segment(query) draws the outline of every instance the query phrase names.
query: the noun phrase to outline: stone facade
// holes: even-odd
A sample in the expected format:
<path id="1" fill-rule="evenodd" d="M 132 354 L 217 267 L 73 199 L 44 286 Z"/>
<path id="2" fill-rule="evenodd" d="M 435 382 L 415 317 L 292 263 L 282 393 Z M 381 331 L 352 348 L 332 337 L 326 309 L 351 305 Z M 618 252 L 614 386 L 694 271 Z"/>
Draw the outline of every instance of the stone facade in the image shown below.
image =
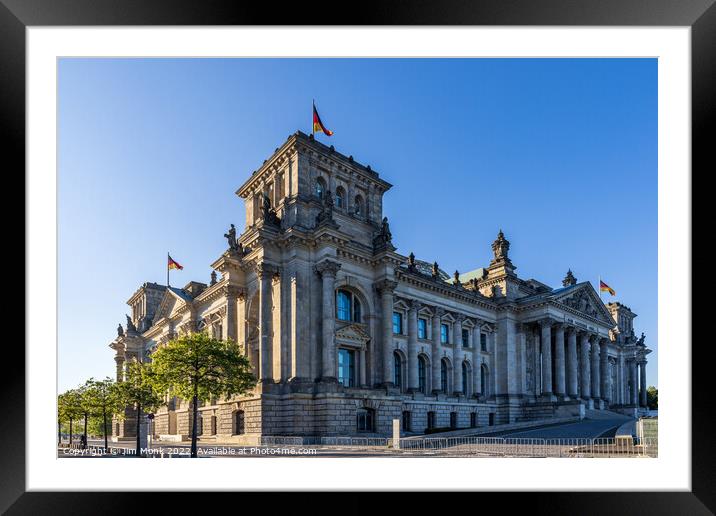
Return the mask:
<path id="1" fill-rule="evenodd" d="M 146 282 L 128 299 L 132 315 L 112 343 L 119 381 L 128 359 L 151 360 L 151 351 L 182 332 L 207 331 L 220 338 L 237 340 L 249 359 L 258 382 L 252 394 L 235 399 L 207 401 L 200 406 L 202 438 L 250 442 L 263 435 L 391 435 L 392 418 L 404 420 L 406 433 L 423 433 L 429 427 L 469 427 L 579 414 L 586 407 L 634 412 L 646 406 L 645 356 L 650 352 L 633 331 L 634 312 L 620 303 L 604 304 L 589 282 L 579 282 L 569 270 L 561 288 L 552 288 L 536 280 L 519 278 L 509 255 L 510 243 L 501 230 L 492 245 L 493 258 L 488 266 L 450 276 L 437 265 L 396 253 L 388 221 L 383 215 L 383 195 L 390 187 L 375 171 L 297 131 L 236 191 L 246 207 L 246 226 L 238 238 L 233 225 L 227 234 L 228 249 L 213 264 L 210 284 L 191 282 L 181 289 Z M 189 402 L 170 398 L 167 405 L 154 416 L 154 434 L 186 437 L 191 429 Z M 133 436 L 132 413 L 114 424 L 116 440 Z"/>

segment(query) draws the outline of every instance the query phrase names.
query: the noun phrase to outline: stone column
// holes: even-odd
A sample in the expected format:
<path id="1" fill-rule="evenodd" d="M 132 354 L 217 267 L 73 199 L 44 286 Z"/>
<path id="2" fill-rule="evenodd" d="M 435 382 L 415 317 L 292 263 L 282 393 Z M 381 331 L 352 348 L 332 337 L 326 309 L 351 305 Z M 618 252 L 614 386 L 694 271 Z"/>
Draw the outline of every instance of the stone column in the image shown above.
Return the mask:
<path id="1" fill-rule="evenodd" d="M 640 371 L 640 406 L 647 407 L 647 393 L 646 370 L 646 366 L 647 362 L 642 360 L 639 364 Z"/>
<path id="2" fill-rule="evenodd" d="M 115 356 L 116 370 L 116 381 L 121 383 L 124 379 L 124 356 L 117 355 Z"/>
<path id="3" fill-rule="evenodd" d="M 481 321 L 477 319 L 476 325 L 473 331 L 473 339 L 472 360 L 473 368 L 472 381 L 473 379 L 472 393 L 477 396 L 481 394 L 481 384 L 480 380 L 481 372 L 480 349 Z"/>
<path id="4" fill-rule="evenodd" d="M 553 391 L 552 386 L 552 364 L 551 341 L 551 327 L 553 323 L 553 320 L 548 318 L 540 321 L 541 329 L 542 364 L 542 394 L 545 396 L 551 396 Z"/>
<path id="5" fill-rule="evenodd" d="M 581 361 L 581 398 L 588 401 L 591 397 L 591 384 L 590 347 L 589 334 L 582 332 L 580 341 Z"/>
<path id="6" fill-rule="evenodd" d="M 565 354 L 564 325 L 557 323 L 555 333 L 555 394 L 560 397 L 564 398 L 566 391 Z"/>
<path id="7" fill-rule="evenodd" d="M 337 356 L 335 346 L 335 318 L 336 314 L 335 301 L 335 282 L 336 274 L 341 266 L 339 263 L 329 260 L 324 260 L 316 265 L 315 270 L 322 278 L 322 373 L 321 377 L 322 381 L 337 381 L 337 375 L 336 364 Z"/>
<path id="8" fill-rule="evenodd" d="M 534 385 L 534 393 L 536 397 L 540 397 L 541 393 L 541 345 L 539 333 L 539 326 L 534 326 L 532 336 L 534 351 L 533 375 Z"/>
<path id="9" fill-rule="evenodd" d="M 419 302 L 412 300 L 409 307 L 408 314 L 408 362 L 407 366 L 408 370 L 408 392 L 414 392 L 419 390 L 418 381 L 418 360 L 417 351 L 418 329 L 418 311 L 421 306 Z"/>
<path id="10" fill-rule="evenodd" d="M 441 387 L 440 362 L 441 361 L 440 352 L 441 319 L 441 318 L 444 313 L 444 310 L 440 308 L 435 308 L 431 323 L 432 333 L 432 355 L 431 359 L 432 381 L 432 388 L 433 392 L 441 392 Z"/>
<path id="11" fill-rule="evenodd" d="M 359 375 L 360 387 L 367 387 L 366 380 L 366 348 L 364 345 L 359 352 Z"/>
<path id="12" fill-rule="evenodd" d="M 633 380 L 632 385 L 632 404 L 637 407 L 639 403 L 639 387 L 638 368 L 638 364 L 635 359 L 632 363 L 632 376 Z"/>
<path id="13" fill-rule="evenodd" d="M 600 380 L 601 382 L 600 365 L 600 359 L 599 338 L 597 335 L 593 335 L 590 340 L 591 348 L 591 395 L 594 400 L 598 402 L 601 397 Z"/>
<path id="14" fill-rule="evenodd" d="M 243 297 L 244 294 L 242 289 L 233 285 L 226 285 L 223 290 L 227 301 L 224 333 L 227 340 L 239 341 L 239 331 L 238 327 L 239 321 L 238 306 L 239 296 Z"/>
<path id="15" fill-rule="evenodd" d="M 385 386 L 393 386 L 393 371 L 392 367 L 393 363 L 393 329 L 392 325 L 393 303 L 393 292 L 398 283 L 387 279 L 379 282 L 375 287 L 380 291 L 382 311 L 382 340 L 383 362 L 383 382 Z"/>
<path id="16" fill-rule="evenodd" d="M 611 402 L 611 377 L 609 369 L 608 356 L 608 339 L 602 337 L 599 341 L 600 350 L 601 394 L 602 399 L 607 402 Z"/>
<path id="17" fill-rule="evenodd" d="M 271 382 L 273 370 L 271 357 L 273 332 L 272 327 L 272 313 L 273 309 L 272 302 L 272 285 L 273 277 L 278 274 L 278 267 L 264 262 L 257 264 L 256 270 L 260 285 L 259 292 L 259 302 L 260 306 L 259 313 L 260 340 L 259 347 L 259 381 L 264 382 Z"/>
<path id="18" fill-rule="evenodd" d="M 629 404 L 625 396 L 625 387 L 626 381 L 625 374 L 625 361 L 623 353 L 619 350 L 617 373 L 617 381 L 618 383 L 617 388 L 618 394 L 618 398 L 617 402 L 621 405 Z"/>
<path id="19" fill-rule="evenodd" d="M 452 355 L 453 369 L 453 390 L 455 395 L 463 394 L 462 369 L 462 322 L 465 318 L 459 314 L 453 324 L 453 351 Z"/>
<path id="20" fill-rule="evenodd" d="M 567 327 L 567 361 L 568 383 L 567 391 L 570 398 L 577 399 L 578 395 L 578 372 L 577 337 L 576 329 L 572 327 Z"/>

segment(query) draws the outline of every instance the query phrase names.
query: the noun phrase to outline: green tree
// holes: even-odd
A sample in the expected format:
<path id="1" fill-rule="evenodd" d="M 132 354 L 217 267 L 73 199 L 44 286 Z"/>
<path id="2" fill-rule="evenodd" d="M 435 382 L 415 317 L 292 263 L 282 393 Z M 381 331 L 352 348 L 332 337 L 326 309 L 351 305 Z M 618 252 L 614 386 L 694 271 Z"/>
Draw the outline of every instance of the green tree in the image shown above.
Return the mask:
<path id="1" fill-rule="evenodd" d="M 165 392 L 171 390 L 173 394 L 192 402 L 192 414 L 191 457 L 197 457 L 197 424 L 199 400 L 206 400 L 222 397 L 229 398 L 233 396 L 244 394 L 252 389 L 257 382 L 250 371 L 250 363 L 242 353 L 238 344 L 232 341 L 224 341 L 213 338 L 205 332 L 182 336 L 169 342 L 155 351 L 152 356 L 153 369 L 158 388 Z"/>
<path id="2" fill-rule="evenodd" d="M 162 398 L 155 387 L 156 384 L 153 378 L 152 364 L 137 361 L 136 358 L 126 364 L 125 379 L 117 384 L 118 401 L 122 407 L 131 406 L 135 409 L 136 415 L 136 456 L 141 458 L 140 432 L 141 418 L 143 411 L 152 412 L 161 406 L 164 402 Z M 122 413 L 119 417 L 123 417 Z"/>
<path id="3" fill-rule="evenodd" d="M 71 446 L 73 439 L 73 422 L 82 417 L 82 412 L 81 393 L 76 389 L 71 389 L 58 396 L 58 422 L 60 425 L 60 434 L 63 421 L 69 422 L 69 443 Z"/>
<path id="4" fill-rule="evenodd" d="M 85 393 L 91 416 L 101 419 L 101 433 L 104 439 L 104 447 L 107 452 L 108 448 L 108 437 L 107 433 L 108 421 L 108 416 L 121 412 L 125 406 L 121 398 L 118 386 L 110 377 L 103 380 L 97 380 L 90 378 L 85 385 Z"/>
<path id="5" fill-rule="evenodd" d="M 658 410 L 658 389 L 654 386 L 649 386 L 647 389 L 647 407 L 652 410 Z"/>

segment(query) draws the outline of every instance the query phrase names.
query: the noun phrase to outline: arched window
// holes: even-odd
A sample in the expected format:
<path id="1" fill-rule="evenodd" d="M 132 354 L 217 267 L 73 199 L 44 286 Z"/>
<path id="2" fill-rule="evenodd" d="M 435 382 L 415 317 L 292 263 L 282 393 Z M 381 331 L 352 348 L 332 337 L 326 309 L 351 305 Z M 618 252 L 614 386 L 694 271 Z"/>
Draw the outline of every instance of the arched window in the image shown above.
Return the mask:
<path id="1" fill-rule="evenodd" d="M 396 386 L 402 390 L 403 385 L 402 382 L 402 360 L 400 355 L 397 351 L 393 353 L 394 363 L 394 382 Z"/>
<path id="2" fill-rule="evenodd" d="M 422 355 L 418 357 L 418 387 L 420 392 L 427 394 L 427 365 L 426 358 Z"/>
<path id="3" fill-rule="evenodd" d="M 239 410 L 234 413 L 234 435 L 239 435 L 245 433 L 245 418 L 244 411 Z"/>
<path id="4" fill-rule="evenodd" d="M 361 322 L 361 304 L 357 297 L 350 291 L 341 289 L 336 292 L 336 318 L 344 321 Z"/>
<path id="5" fill-rule="evenodd" d="M 345 191 L 343 188 L 339 186 L 336 190 L 335 206 L 338 208 L 344 208 L 345 206 Z"/>
<path id="6" fill-rule="evenodd" d="M 468 395 L 469 391 L 469 381 L 470 377 L 469 372 L 469 367 L 467 362 L 462 362 L 462 378 L 463 394 Z"/>
<path id="7" fill-rule="evenodd" d="M 369 408 L 359 408 L 356 414 L 357 432 L 374 432 L 374 410 Z"/>
<path id="8" fill-rule="evenodd" d="M 315 186 L 315 195 L 320 199 L 322 199 L 326 188 L 325 182 L 322 178 L 318 177 L 316 181 Z"/>
<path id="9" fill-rule="evenodd" d="M 447 360 L 443 359 L 440 366 L 440 379 L 441 383 L 440 387 L 442 392 L 447 393 L 448 391 L 448 367 Z"/>
<path id="10" fill-rule="evenodd" d="M 481 387 L 481 392 L 483 396 L 487 396 L 489 394 L 487 391 L 488 381 L 487 383 L 488 374 L 489 374 L 487 366 L 484 364 L 482 364 L 481 369 L 481 379 L 480 383 Z"/>
<path id="11" fill-rule="evenodd" d="M 361 195 L 357 195 L 355 198 L 355 215 L 359 216 L 363 216 L 365 210 L 364 203 L 363 199 Z"/>

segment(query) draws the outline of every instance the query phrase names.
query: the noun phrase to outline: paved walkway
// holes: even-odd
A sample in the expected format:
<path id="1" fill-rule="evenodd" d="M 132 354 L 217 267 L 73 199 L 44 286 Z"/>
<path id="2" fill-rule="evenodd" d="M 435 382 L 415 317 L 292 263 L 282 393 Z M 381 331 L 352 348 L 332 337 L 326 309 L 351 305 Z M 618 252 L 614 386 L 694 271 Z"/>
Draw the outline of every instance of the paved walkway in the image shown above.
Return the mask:
<path id="1" fill-rule="evenodd" d="M 624 423 L 624 419 L 616 419 L 590 420 L 586 419 L 579 422 L 548 426 L 526 430 L 515 430 L 495 433 L 489 435 L 497 437 L 524 438 L 583 438 L 614 437 L 616 429 Z"/>

